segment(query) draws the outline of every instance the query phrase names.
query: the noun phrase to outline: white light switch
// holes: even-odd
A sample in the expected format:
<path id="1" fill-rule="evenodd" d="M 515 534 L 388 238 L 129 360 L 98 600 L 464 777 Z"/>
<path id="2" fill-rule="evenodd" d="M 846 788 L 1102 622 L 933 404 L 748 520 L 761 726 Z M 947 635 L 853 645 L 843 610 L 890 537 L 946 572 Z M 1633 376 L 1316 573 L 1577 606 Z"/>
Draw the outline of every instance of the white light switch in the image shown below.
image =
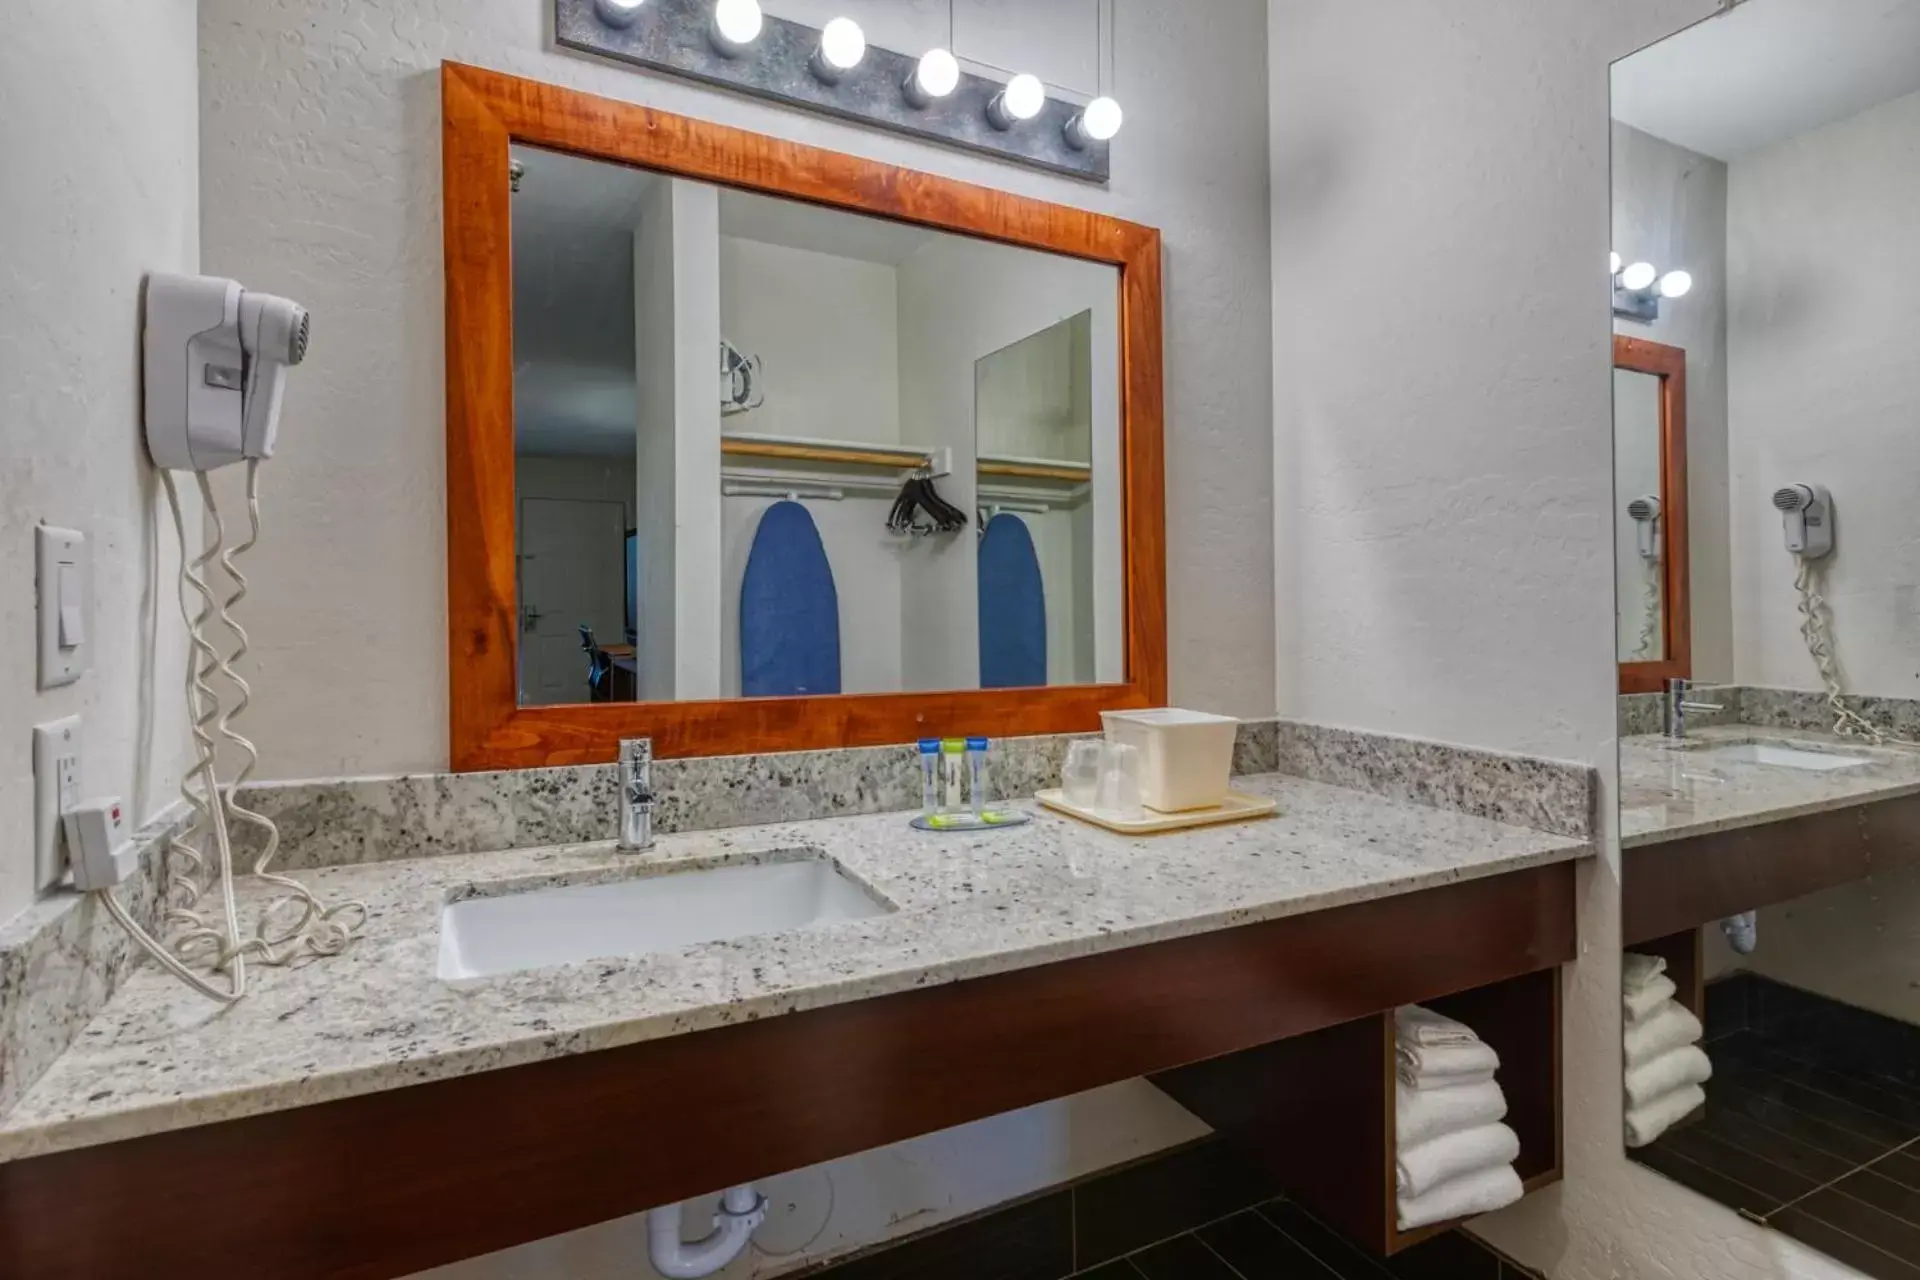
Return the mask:
<path id="1" fill-rule="evenodd" d="M 39 625 L 38 682 L 41 690 L 68 684 L 78 679 L 87 667 L 87 636 L 90 629 L 92 577 L 89 546 L 84 533 L 42 524 L 36 528 L 36 575 Z"/>

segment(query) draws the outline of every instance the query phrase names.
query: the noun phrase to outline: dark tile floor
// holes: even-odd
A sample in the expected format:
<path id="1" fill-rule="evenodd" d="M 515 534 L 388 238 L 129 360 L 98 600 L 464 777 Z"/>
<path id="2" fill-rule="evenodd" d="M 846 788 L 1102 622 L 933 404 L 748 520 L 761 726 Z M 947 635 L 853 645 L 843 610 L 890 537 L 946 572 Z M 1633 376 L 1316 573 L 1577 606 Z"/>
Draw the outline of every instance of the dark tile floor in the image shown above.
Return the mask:
<path id="1" fill-rule="evenodd" d="M 1501 1260 L 1460 1232 L 1442 1235 L 1384 1261 L 1372 1258 L 1284 1198 L 1226 1142 L 1205 1141 L 898 1243 L 813 1273 L 811 1280 L 1155 1280 L 1520 1280 L 1530 1274 Z"/>
<path id="2" fill-rule="evenodd" d="M 1715 1065 L 1704 1112 L 1631 1156 L 1697 1192 L 1769 1225 L 1881 1280 L 1920 1280 L 1920 1084 L 1914 1081 L 1914 1030 L 1903 1024 L 1745 975 L 1709 989 L 1707 1050 Z"/>
<path id="3" fill-rule="evenodd" d="M 1276 1200 L 1251 1208 L 1131 1254 L 1093 1270 L 1078 1273 L 1077 1280 L 1519 1280 L 1532 1274 L 1507 1263 L 1463 1234 L 1453 1232 L 1422 1243 L 1389 1260 L 1376 1259 L 1360 1251 L 1287 1200 Z"/>

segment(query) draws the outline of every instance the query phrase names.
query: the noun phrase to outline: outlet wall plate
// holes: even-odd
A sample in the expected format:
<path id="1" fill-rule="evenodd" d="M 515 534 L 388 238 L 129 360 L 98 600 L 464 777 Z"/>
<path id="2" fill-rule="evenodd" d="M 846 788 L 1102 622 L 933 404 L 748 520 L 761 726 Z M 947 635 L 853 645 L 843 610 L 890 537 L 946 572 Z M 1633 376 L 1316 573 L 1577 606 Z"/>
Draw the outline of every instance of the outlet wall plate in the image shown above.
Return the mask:
<path id="1" fill-rule="evenodd" d="M 82 722 L 79 716 L 71 716 L 33 727 L 34 825 L 34 859 L 36 888 L 42 892 L 59 884 L 68 867 L 61 829 L 61 814 L 81 799 Z"/>

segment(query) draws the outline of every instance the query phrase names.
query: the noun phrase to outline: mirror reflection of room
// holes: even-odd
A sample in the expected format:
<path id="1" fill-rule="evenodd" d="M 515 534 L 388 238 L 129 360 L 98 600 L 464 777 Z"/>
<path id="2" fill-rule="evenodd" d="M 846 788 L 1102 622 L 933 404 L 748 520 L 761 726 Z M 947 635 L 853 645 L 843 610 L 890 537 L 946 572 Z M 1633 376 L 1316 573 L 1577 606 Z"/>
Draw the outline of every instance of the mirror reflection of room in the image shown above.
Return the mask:
<path id="1" fill-rule="evenodd" d="M 1920 763 L 1920 505 L 1915 502 L 1920 379 L 1920 2 L 1750 0 L 1614 65 L 1613 116 L 1617 653 L 1620 661 L 1625 1141 L 1637 1161 L 1874 1276 L 1912 1276 L 1920 1266 Z"/>
<path id="2" fill-rule="evenodd" d="M 516 145 L 513 200 L 516 469 L 522 704 L 679 700 L 1090 684 L 1123 680 L 1118 284 L 1114 267 Z"/>

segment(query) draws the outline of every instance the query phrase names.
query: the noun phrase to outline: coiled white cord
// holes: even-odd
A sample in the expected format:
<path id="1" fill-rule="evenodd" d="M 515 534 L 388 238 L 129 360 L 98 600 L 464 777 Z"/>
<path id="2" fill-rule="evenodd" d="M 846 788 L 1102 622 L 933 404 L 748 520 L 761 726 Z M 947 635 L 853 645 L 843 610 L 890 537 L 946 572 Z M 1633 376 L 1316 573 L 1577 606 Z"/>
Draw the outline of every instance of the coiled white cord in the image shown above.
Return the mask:
<path id="1" fill-rule="evenodd" d="M 1647 659 L 1651 653 L 1653 644 L 1659 629 L 1662 578 L 1660 561 L 1643 558 L 1644 583 L 1642 623 L 1634 655 L 1635 659 Z"/>
<path id="2" fill-rule="evenodd" d="M 1835 716 L 1833 731 L 1836 735 L 1863 738 L 1874 744 L 1920 745 L 1895 738 L 1845 705 L 1831 634 L 1831 612 L 1820 589 L 1820 569 L 1815 561 L 1800 556 L 1794 584 L 1799 595 L 1800 631 L 1821 679 L 1829 705 Z"/>
<path id="3" fill-rule="evenodd" d="M 109 892 L 101 894 L 110 913 L 162 966 L 203 994 L 229 1004 L 246 995 L 246 960 L 250 956 L 268 965 L 286 965 L 304 957 L 336 954 L 347 946 L 368 918 L 366 904 L 352 900 L 327 908 L 299 881 L 267 871 L 278 845 L 278 830 L 270 819 L 238 803 L 234 793 L 257 764 L 257 749 L 230 724 L 248 705 L 251 690 L 231 665 L 247 653 L 248 638 L 229 613 L 248 588 L 233 559 L 256 544 L 260 530 L 256 461 L 249 460 L 247 483 L 250 529 L 248 540 L 229 550 L 225 548 L 225 530 L 206 472 L 196 473 L 214 537 L 197 555 L 188 557 L 185 523 L 176 483 L 170 470 L 160 472 L 182 553 L 179 599 L 190 642 L 186 692 L 196 756 L 180 787 L 195 816 L 186 829 L 169 843 L 162 899 L 163 918 L 180 930 L 171 950 L 150 937 Z M 286 891 L 266 904 L 251 938 L 243 938 L 234 891 L 230 815 L 262 831 L 263 848 L 252 866 L 255 874 Z M 217 925 L 198 911 L 206 859 L 194 840 L 209 835 L 212 840 L 221 911 Z M 244 758 L 234 781 L 222 788 L 215 773 L 216 735 L 234 744 Z M 209 588 L 203 571 L 216 558 L 235 583 L 235 592 L 222 602 Z M 223 657 L 205 635 L 209 621 L 231 629 L 237 644 L 232 654 Z M 239 690 L 235 706 L 224 711 L 209 678 L 217 674 Z M 212 984 L 188 966 L 196 961 L 228 976 L 226 988 Z M 189 604 L 189 590 L 202 601 L 197 613 Z"/>

